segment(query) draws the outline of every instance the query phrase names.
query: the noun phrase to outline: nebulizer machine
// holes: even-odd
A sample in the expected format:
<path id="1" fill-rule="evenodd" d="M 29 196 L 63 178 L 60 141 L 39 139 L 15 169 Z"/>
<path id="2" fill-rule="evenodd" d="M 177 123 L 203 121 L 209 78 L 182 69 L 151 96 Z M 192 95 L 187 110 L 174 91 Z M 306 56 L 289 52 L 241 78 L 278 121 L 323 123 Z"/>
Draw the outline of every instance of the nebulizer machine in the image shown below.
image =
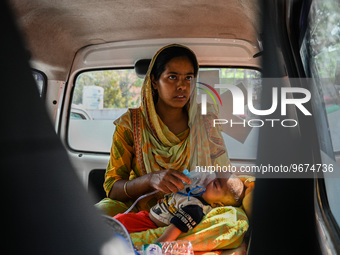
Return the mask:
<path id="1" fill-rule="evenodd" d="M 184 187 L 183 189 L 178 191 L 177 193 L 188 197 L 188 200 L 190 200 L 190 197 L 200 196 L 201 195 L 205 192 L 206 188 L 206 187 L 210 182 L 216 178 L 216 174 L 214 172 L 204 171 L 206 172 L 194 170 L 190 171 L 186 169 L 182 172 L 191 179 L 191 184 L 184 183 Z M 154 191 L 141 196 L 137 199 L 135 201 L 132 205 L 124 214 L 129 213 L 140 200 L 146 197 L 150 196 L 159 192 L 160 191 L 156 190 Z"/>

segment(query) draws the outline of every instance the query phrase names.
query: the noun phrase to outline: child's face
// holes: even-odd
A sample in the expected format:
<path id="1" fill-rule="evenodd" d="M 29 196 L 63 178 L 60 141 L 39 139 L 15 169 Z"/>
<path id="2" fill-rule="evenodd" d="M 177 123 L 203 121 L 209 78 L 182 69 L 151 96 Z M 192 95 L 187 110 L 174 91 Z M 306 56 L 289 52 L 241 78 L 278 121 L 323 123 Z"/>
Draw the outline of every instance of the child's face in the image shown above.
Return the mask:
<path id="1" fill-rule="evenodd" d="M 232 178 L 238 178 L 236 177 L 232 177 L 230 178 L 217 178 L 211 181 L 206 187 L 206 191 L 202 194 L 202 198 L 213 207 L 229 205 L 235 205 L 236 201 L 235 200 L 234 195 L 231 190 L 231 182 L 233 182 Z"/>

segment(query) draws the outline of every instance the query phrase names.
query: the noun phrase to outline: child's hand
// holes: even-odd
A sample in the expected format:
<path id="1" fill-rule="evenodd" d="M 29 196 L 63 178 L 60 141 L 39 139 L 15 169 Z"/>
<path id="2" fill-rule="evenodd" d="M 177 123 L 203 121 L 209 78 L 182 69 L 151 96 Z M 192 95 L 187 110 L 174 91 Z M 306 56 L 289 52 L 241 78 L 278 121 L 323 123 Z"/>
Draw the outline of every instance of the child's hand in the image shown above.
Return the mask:
<path id="1" fill-rule="evenodd" d="M 174 226 L 176 225 L 170 224 L 172 225 L 169 225 L 160 237 L 153 242 L 156 243 L 165 242 L 170 241 L 168 242 L 176 240 L 178 236 L 183 232 Z"/>

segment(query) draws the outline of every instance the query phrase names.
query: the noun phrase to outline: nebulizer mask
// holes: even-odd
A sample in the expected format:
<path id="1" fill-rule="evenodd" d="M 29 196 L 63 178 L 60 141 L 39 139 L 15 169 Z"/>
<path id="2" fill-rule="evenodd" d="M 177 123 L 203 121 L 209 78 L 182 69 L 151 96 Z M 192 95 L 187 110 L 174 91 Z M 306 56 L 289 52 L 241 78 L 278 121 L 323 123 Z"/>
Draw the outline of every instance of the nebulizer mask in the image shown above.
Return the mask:
<path id="1" fill-rule="evenodd" d="M 205 172 L 201 171 L 194 170 L 189 172 L 186 168 L 183 172 L 183 173 L 191 179 L 191 184 L 184 183 L 185 187 L 177 193 L 186 196 L 188 196 L 189 201 L 191 196 L 198 196 L 202 195 L 205 191 L 207 186 L 210 182 L 216 178 L 216 174 L 214 172 L 206 171 Z"/>

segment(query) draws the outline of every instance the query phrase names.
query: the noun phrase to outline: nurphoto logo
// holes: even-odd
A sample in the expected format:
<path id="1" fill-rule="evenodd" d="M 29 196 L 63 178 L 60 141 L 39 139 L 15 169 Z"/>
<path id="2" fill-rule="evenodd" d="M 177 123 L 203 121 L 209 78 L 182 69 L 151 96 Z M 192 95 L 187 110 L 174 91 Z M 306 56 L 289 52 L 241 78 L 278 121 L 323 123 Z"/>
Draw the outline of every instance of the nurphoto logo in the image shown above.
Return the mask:
<path id="1" fill-rule="evenodd" d="M 304 88 L 290 87 L 272 88 L 272 103 L 270 109 L 256 109 L 253 103 L 252 97 L 253 99 L 252 88 L 247 87 L 247 110 L 254 115 L 261 116 L 266 116 L 274 113 L 278 106 L 279 90 L 280 89 L 281 116 L 287 116 L 287 105 L 295 105 L 305 116 L 311 115 L 304 105 L 306 103 L 311 99 L 311 95 L 310 91 Z M 221 98 L 215 89 L 220 89 L 229 90 L 232 96 L 232 115 L 245 115 L 245 95 L 241 88 L 235 85 L 219 84 L 215 84 L 214 87 L 205 83 L 198 82 L 199 85 L 202 85 L 208 88 L 215 94 L 219 101 L 221 106 L 223 106 Z M 294 119 L 265 119 L 251 119 L 238 122 L 233 122 L 232 120 L 222 119 L 213 119 L 213 126 L 220 124 L 225 124 L 229 123 L 231 127 L 236 125 L 240 125 L 254 127 L 262 127 L 266 122 L 271 124 L 273 128 L 276 122 L 280 122 L 283 127 L 295 127 L 299 123 Z M 215 99 L 211 92 L 204 88 L 198 86 L 197 88 L 204 91 L 206 94 L 201 94 L 201 115 L 207 115 L 207 94 L 211 97 L 215 105 L 218 106 Z M 302 96 L 298 98 L 293 98 L 291 95 L 299 93 Z"/>
<path id="2" fill-rule="evenodd" d="M 203 111 L 201 111 L 203 115 L 206 115 L 207 111 L 207 99 L 206 94 L 201 94 L 202 110 Z M 205 83 L 201 82 L 197 82 L 197 83 L 210 89 L 217 97 L 218 98 L 221 105 L 222 107 L 222 101 L 219 95 L 215 89 L 211 86 Z M 216 101 L 214 97 L 210 92 L 210 91 L 206 89 L 201 87 L 196 87 L 201 90 L 202 90 L 207 93 L 211 97 L 214 102 L 215 105 L 217 106 L 217 105 Z"/>

